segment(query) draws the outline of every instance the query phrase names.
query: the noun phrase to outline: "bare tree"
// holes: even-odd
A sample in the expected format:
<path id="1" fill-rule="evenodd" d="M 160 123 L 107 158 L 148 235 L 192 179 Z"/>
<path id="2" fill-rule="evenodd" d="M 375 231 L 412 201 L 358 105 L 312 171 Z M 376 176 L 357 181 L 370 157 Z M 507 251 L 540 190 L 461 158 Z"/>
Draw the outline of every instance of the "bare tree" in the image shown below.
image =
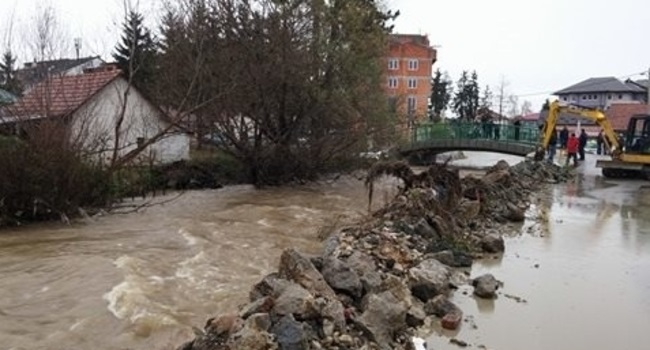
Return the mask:
<path id="1" fill-rule="evenodd" d="M 64 28 L 60 26 L 56 11 L 51 5 L 38 4 L 33 21 L 33 26 L 30 31 L 30 37 L 27 41 L 34 59 L 34 60 L 39 61 L 49 60 L 62 57 L 68 52 L 69 44 Z"/>
<path id="2" fill-rule="evenodd" d="M 495 96 L 496 102 L 496 106 L 498 109 L 498 113 L 501 119 L 504 114 L 509 102 L 508 98 L 509 92 L 509 86 L 510 84 L 508 80 L 502 75 L 498 84 L 496 87 L 496 92 Z"/>
<path id="3" fill-rule="evenodd" d="M 521 107 L 520 111 L 522 115 L 526 115 L 531 113 L 533 112 L 532 105 L 531 101 L 527 100 L 524 100 L 521 105 Z"/>

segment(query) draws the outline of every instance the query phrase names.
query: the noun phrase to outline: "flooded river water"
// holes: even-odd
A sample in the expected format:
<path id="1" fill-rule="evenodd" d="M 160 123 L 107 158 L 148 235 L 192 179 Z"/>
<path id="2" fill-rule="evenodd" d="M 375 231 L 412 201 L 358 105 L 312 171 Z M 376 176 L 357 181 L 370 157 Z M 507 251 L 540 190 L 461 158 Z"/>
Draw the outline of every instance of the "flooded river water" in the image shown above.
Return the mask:
<path id="1" fill-rule="evenodd" d="M 68 226 L 50 224 L 0 231 L 0 349 L 173 349 L 192 335 L 191 326 L 198 326 L 215 313 L 233 310 L 247 299 L 249 287 L 263 275 L 275 269 L 282 249 L 292 246 L 306 252 L 317 253 L 322 246 L 317 238 L 318 227 L 357 218 L 366 212 L 367 196 L 361 181 L 345 180 L 309 186 L 258 191 L 244 185 L 212 191 L 188 192 L 175 201 L 137 213 L 107 216 Z M 470 348 L 511 350 L 528 349 L 648 349 L 645 335 L 650 325 L 650 190 L 644 190 L 642 181 L 604 181 L 591 168 L 583 178 L 554 188 L 551 197 L 539 204 L 549 213 L 549 226 L 541 231 L 524 227 L 522 233 L 507 239 L 507 252 L 502 259 L 476 262 L 471 275 L 490 272 L 506 283 L 498 300 L 481 303 L 459 291 L 454 298 L 471 322 L 465 323 L 457 333 L 443 333 L 446 337 L 430 336 L 430 349 L 456 349 L 447 337 L 456 337 L 470 343 Z M 502 156 L 479 156 L 480 162 L 494 162 Z"/>

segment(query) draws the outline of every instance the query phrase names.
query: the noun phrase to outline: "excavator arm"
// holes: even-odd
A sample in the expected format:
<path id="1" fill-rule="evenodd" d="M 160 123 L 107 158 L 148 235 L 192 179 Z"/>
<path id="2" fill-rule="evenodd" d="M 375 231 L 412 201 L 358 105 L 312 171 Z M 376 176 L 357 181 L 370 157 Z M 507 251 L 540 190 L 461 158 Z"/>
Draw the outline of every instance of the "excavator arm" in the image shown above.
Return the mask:
<path id="1" fill-rule="evenodd" d="M 621 146 L 617 136 L 611 124 L 604 114 L 600 110 L 572 105 L 563 105 L 558 101 L 553 101 L 549 107 L 549 113 L 543 128 L 540 147 L 545 150 L 547 149 L 552 135 L 555 131 L 557 122 L 561 114 L 568 114 L 592 121 L 599 125 L 603 131 L 604 135 L 604 141 L 606 145 L 612 152 L 614 158 L 621 153 Z"/>

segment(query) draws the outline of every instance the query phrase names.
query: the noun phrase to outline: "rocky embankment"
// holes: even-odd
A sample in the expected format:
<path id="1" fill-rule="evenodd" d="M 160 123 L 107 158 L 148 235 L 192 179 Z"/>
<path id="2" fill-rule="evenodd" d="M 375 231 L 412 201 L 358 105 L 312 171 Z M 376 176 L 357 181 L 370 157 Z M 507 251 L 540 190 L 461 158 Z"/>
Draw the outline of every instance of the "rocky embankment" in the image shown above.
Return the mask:
<path id="1" fill-rule="evenodd" d="M 415 175 L 406 163 L 379 163 L 370 170 L 367 180 L 371 201 L 373 181 L 384 174 L 401 178 L 404 185 L 394 200 L 368 218 L 355 225 L 343 228 L 327 239 L 323 253 L 319 256 L 307 256 L 292 249 L 283 252 L 277 272 L 266 276 L 249 291 L 249 305 L 241 306 L 237 312 L 209 319 L 204 328 L 196 331 L 196 338 L 178 348 L 184 350 L 261 349 L 414 349 L 413 334 L 430 317 L 447 329 L 456 329 L 463 319 L 462 310 L 448 300 L 448 296 L 462 284 L 473 284 L 476 297 L 493 298 L 500 284 L 492 275 L 486 275 L 469 281 L 467 271 L 475 257 L 504 252 L 504 241 L 498 232 L 503 223 L 524 220 L 530 194 L 548 183 L 566 181 L 571 175 L 568 171 L 550 164 L 526 161 L 513 167 L 500 161 L 480 178 L 470 177 L 460 178 L 459 173 L 442 166 L 432 166 L 426 171 Z"/>

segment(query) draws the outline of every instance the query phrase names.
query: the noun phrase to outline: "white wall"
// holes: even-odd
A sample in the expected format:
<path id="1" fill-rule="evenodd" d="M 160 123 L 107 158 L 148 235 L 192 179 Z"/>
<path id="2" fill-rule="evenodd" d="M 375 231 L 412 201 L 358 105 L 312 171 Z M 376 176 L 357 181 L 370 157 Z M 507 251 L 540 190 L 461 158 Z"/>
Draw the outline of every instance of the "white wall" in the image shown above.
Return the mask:
<path id="1" fill-rule="evenodd" d="M 115 129 L 124 101 L 124 93 L 128 86 L 127 80 L 120 77 L 104 88 L 73 115 L 74 127 L 74 137 L 82 142 L 87 150 L 98 155 L 105 161 L 110 161 L 115 144 Z M 143 95 L 132 87 L 126 99 L 126 107 L 124 120 L 120 128 L 119 154 L 124 155 L 137 148 L 138 138 L 148 139 L 155 136 L 169 125 L 161 119 L 161 112 L 145 99 Z M 139 162 L 146 163 L 164 164 L 189 158 L 190 136 L 172 129 L 171 133 L 162 138 L 142 152 L 138 159 Z"/>

